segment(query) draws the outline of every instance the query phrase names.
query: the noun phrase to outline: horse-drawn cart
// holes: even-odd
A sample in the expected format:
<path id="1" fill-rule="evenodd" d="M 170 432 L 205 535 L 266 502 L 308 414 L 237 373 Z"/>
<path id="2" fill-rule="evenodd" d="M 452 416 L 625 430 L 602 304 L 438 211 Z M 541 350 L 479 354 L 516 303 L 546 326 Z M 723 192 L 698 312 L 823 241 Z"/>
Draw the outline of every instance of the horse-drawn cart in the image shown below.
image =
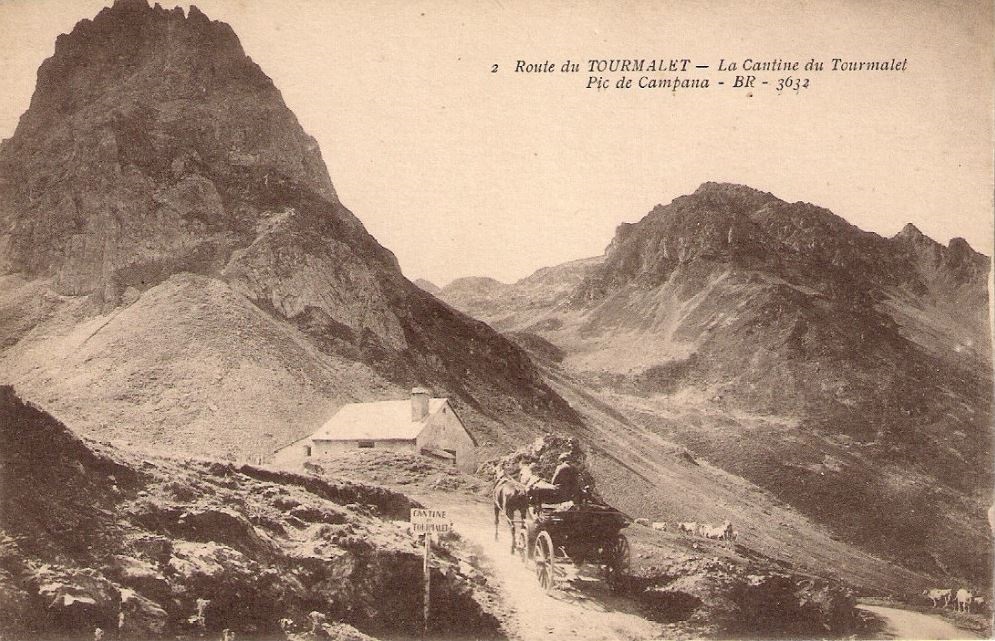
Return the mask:
<path id="1" fill-rule="evenodd" d="M 539 583 L 547 591 L 554 589 L 568 566 L 599 565 L 607 585 L 614 591 L 620 588 L 622 578 L 629 568 L 630 552 L 628 540 L 620 531 L 628 525 L 628 519 L 616 509 L 601 504 L 577 504 L 565 509 L 542 505 L 529 507 L 524 530 L 516 543 L 516 548 L 523 544 L 527 549 L 519 551 L 526 557 L 531 556 Z M 531 544 L 531 555 L 527 553 Z"/>
<path id="2" fill-rule="evenodd" d="M 524 562 L 533 562 L 539 583 L 545 590 L 550 591 L 566 576 L 568 566 L 577 569 L 584 565 L 600 565 L 602 576 L 613 591 L 619 589 L 630 562 L 630 550 L 628 540 L 620 531 L 629 525 L 629 519 L 621 512 L 596 500 L 586 489 L 579 494 L 578 501 L 548 502 L 557 495 L 549 484 L 541 483 L 529 487 L 502 474 L 495 484 L 494 498 L 495 540 L 498 540 L 499 515 L 503 515 L 510 528 L 512 554 L 520 555 Z"/>

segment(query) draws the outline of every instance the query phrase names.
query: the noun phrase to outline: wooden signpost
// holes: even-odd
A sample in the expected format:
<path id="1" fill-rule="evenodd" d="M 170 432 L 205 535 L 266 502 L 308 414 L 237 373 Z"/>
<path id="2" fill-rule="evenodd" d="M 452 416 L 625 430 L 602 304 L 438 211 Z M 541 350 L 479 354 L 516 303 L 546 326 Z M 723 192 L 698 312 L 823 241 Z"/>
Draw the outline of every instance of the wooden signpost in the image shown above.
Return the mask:
<path id="1" fill-rule="evenodd" d="M 424 623 L 423 634 L 427 636 L 429 627 L 430 607 L 430 565 L 432 538 L 433 534 L 451 532 L 451 525 L 445 510 L 439 510 L 412 508 L 411 513 L 412 530 L 415 535 L 424 534 L 425 543 L 423 568 L 424 578 Z"/>

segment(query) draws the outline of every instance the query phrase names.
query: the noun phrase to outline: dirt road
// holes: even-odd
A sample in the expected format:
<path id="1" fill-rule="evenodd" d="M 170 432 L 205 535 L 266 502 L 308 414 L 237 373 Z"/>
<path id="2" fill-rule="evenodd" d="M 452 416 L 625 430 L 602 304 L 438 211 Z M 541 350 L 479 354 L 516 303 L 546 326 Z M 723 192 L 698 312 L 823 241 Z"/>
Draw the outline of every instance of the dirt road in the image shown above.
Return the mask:
<path id="1" fill-rule="evenodd" d="M 983 638 L 973 633 L 960 629 L 941 617 L 912 611 L 887 607 L 861 604 L 856 607 L 874 614 L 885 621 L 887 638 L 900 639 L 926 639 L 941 640 L 964 639 L 978 639 Z"/>
<path id="2" fill-rule="evenodd" d="M 640 616 L 631 601 L 613 595 L 601 581 L 577 580 L 549 594 L 540 589 L 533 568 L 510 554 L 510 534 L 506 524 L 502 524 L 499 543 L 494 541 L 493 513 L 489 505 L 482 502 L 462 502 L 446 506 L 459 534 L 477 547 L 481 558 L 509 607 L 509 633 L 521 641 L 550 640 L 599 641 L 609 639 L 628 641 L 659 638 L 663 636 L 659 625 Z"/>

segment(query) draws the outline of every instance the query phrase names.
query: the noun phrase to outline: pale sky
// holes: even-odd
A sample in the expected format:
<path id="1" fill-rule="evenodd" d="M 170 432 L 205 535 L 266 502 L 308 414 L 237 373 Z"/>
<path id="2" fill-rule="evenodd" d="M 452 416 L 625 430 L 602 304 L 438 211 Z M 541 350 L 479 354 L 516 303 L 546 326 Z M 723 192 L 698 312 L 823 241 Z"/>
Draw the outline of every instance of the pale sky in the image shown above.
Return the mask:
<path id="1" fill-rule="evenodd" d="M 993 55 L 991 2 L 746 1 L 598 2 L 453 1 L 203 0 L 196 3 L 209 17 L 231 23 L 248 54 L 271 76 L 307 132 L 317 138 L 338 194 L 378 240 L 396 254 L 406 275 L 444 284 L 458 276 L 486 275 L 510 282 L 541 267 L 602 253 L 619 223 L 640 220 L 656 203 L 665 203 L 709 180 L 745 183 L 790 201 L 803 200 L 826 207 L 862 228 L 890 237 L 909 221 L 940 242 L 962 235 L 978 250 L 993 254 Z M 54 51 L 54 39 L 84 17 L 92 18 L 105 3 L 91 0 L 0 0 L 0 63 L 5 91 L 0 95 L 0 137 L 9 137 L 30 98 L 38 65 Z M 614 90 L 599 93 L 585 88 L 588 74 L 514 74 L 515 61 L 584 61 L 594 58 L 688 58 L 713 67 L 694 76 L 710 78 L 713 86 L 704 91 Z M 714 85 L 734 77 L 714 70 L 720 60 L 811 59 L 909 59 L 905 73 L 819 73 L 763 74 L 772 81 L 781 76 L 810 77 L 809 89 L 778 95 L 770 86 L 748 92 Z"/>

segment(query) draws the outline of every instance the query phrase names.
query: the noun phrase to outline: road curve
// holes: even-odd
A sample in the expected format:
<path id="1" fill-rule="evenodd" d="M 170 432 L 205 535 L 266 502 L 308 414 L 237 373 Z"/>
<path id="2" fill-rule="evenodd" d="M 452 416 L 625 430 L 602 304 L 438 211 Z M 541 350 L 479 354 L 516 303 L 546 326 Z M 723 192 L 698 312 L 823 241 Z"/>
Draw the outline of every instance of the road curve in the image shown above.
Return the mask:
<path id="1" fill-rule="evenodd" d="M 857 607 L 881 618 L 885 623 L 885 638 L 894 639 L 925 639 L 938 640 L 982 639 L 977 634 L 961 629 L 939 616 L 926 614 L 907 610 L 880 606 L 859 604 Z"/>

